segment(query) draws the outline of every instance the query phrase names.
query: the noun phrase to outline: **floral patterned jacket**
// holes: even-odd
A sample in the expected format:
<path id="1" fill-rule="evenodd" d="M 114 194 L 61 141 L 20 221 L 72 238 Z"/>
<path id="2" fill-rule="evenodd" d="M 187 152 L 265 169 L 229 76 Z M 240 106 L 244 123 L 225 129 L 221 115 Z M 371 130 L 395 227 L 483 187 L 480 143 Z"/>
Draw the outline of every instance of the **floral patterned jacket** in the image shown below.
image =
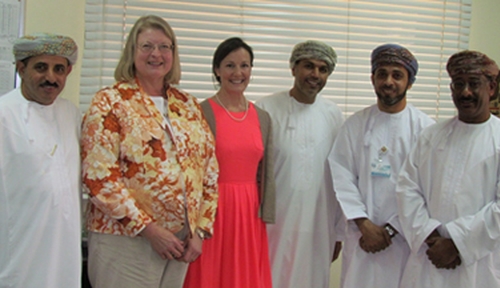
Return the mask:
<path id="1" fill-rule="evenodd" d="M 166 92 L 168 99 L 168 115 L 172 131 L 165 123 L 163 117 L 150 98 L 136 82 L 118 82 L 112 87 L 105 88 L 97 92 L 83 120 L 82 133 L 82 165 L 83 189 L 90 197 L 89 207 L 87 215 L 87 227 L 90 231 L 109 234 L 135 236 L 148 224 L 153 221 L 174 233 L 182 229 L 187 215 L 191 231 L 198 227 L 212 234 L 218 197 L 218 165 L 216 160 L 213 136 L 203 116 L 196 98 L 174 87 L 169 87 Z"/>

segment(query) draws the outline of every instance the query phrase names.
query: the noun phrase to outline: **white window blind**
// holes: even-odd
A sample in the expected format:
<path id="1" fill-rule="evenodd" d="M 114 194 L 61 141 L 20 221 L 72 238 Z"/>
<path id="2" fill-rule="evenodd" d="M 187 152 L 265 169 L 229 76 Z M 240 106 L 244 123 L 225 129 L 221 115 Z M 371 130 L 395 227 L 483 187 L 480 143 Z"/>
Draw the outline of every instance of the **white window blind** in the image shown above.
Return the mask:
<path id="1" fill-rule="evenodd" d="M 410 49 L 417 58 L 420 66 L 416 82 L 408 93 L 409 101 L 435 119 L 442 120 L 455 115 L 449 87 L 449 78 L 446 71 L 446 60 L 455 52 L 468 48 L 471 7 L 471 0 L 425 0 L 415 1 L 395 0 L 373 1 L 321 0 L 310 1 L 300 0 L 275 1 L 237 0 L 166 1 L 162 0 L 87 0 L 85 20 L 85 44 L 81 80 L 81 109 L 85 112 L 92 97 L 101 87 L 114 84 L 113 73 L 127 35 L 135 21 L 141 16 L 151 14 L 163 17 L 173 28 L 178 39 L 182 73 L 180 88 L 201 99 L 212 96 L 216 90 L 211 75 L 211 62 L 213 53 L 220 42 L 229 37 L 236 36 L 242 37 L 253 49 L 255 58 L 251 82 L 245 94 L 251 101 L 278 91 L 289 89 L 294 82 L 288 65 L 289 54 L 296 43 L 310 39 L 319 40 L 331 45 L 338 53 L 338 64 L 322 92 L 324 96 L 333 100 L 342 108 L 346 116 L 376 102 L 370 79 L 370 53 L 376 46 L 386 43 L 398 43 Z"/>

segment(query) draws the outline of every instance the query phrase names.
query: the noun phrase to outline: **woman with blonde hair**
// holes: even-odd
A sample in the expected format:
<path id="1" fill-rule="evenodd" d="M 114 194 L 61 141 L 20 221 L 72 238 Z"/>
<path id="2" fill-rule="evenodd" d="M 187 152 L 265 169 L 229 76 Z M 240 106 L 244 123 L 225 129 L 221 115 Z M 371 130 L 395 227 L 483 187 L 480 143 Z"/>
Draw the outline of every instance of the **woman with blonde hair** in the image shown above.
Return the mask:
<path id="1" fill-rule="evenodd" d="M 180 67 L 176 37 L 168 23 L 159 17 L 150 15 L 139 18 L 131 30 L 115 73 L 116 83 L 97 92 L 83 120 L 82 135 L 82 166 L 83 190 L 90 195 L 87 223 L 89 234 L 89 279 L 94 288 L 104 287 L 137 288 L 181 287 L 189 263 L 201 253 L 201 240 L 198 235 L 211 237 L 218 196 L 217 191 L 218 166 L 214 149 L 214 139 L 194 97 L 171 85 L 179 83 Z"/>

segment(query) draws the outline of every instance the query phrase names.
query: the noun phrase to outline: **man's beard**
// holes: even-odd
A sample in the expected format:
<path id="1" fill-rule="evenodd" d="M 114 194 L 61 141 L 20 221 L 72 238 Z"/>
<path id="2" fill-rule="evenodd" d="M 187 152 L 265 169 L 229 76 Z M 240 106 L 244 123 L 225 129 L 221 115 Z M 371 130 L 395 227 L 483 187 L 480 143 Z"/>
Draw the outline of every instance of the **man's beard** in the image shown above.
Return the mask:
<path id="1" fill-rule="evenodd" d="M 406 96 L 407 89 L 405 89 L 403 93 L 398 95 L 397 96 L 393 98 L 389 97 L 385 97 L 380 93 L 376 91 L 377 98 L 382 102 L 385 106 L 390 107 L 395 105 L 405 98 Z"/>

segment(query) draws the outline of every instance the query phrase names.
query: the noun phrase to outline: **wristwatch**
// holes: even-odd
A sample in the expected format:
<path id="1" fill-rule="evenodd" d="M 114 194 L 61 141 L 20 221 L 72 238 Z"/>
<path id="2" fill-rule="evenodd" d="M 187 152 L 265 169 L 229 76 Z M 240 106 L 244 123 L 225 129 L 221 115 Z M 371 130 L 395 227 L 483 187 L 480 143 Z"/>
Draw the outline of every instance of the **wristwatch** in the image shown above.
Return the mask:
<path id="1" fill-rule="evenodd" d="M 386 224 L 384 227 L 385 231 L 386 230 L 390 237 L 391 238 L 395 237 L 397 233 L 395 229 L 389 224 Z"/>
<path id="2" fill-rule="evenodd" d="M 197 227 L 195 230 L 195 232 L 201 240 L 205 240 L 207 237 L 207 233 L 203 230 Z"/>

